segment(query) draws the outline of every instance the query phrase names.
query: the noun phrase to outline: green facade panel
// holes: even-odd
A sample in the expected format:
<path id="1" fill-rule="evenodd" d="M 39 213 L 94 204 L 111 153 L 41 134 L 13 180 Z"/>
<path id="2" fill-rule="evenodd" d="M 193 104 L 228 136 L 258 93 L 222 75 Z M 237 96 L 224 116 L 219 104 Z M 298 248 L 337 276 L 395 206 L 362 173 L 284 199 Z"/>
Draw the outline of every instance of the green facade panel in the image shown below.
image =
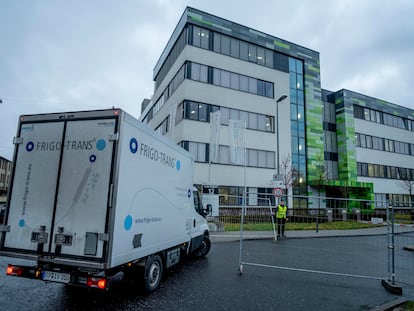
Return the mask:
<path id="1" fill-rule="evenodd" d="M 345 97 L 343 92 L 335 92 L 336 118 L 337 135 L 338 157 L 338 171 L 339 179 L 352 182 L 357 180 L 357 163 L 356 159 L 355 128 L 354 122 L 353 107 L 350 99 Z"/>

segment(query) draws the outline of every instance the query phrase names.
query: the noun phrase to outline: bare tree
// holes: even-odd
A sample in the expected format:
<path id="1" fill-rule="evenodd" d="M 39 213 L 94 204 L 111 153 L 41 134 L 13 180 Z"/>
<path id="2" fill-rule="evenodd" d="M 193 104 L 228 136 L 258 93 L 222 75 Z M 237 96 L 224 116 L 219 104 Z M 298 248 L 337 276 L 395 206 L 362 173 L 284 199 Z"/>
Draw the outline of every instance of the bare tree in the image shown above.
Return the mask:
<path id="1" fill-rule="evenodd" d="M 318 206 L 316 216 L 316 232 L 318 232 L 319 223 L 318 219 L 321 206 L 321 190 L 324 186 L 326 178 L 326 168 L 324 159 L 324 155 L 321 151 L 316 157 L 315 162 L 314 160 L 315 166 L 315 167 L 313 171 L 312 184 L 317 188 L 318 192 Z"/>
<path id="2" fill-rule="evenodd" d="M 326 180 L 326 169 L 325 165 L 324 156 L 322 152 L 317 155 L 315 164 L 315 168 L 314 172 L 315 174 L 313 178 L 313 184 L 317 187 L 318 191 L 318 195 L 319 207 L 320 209 L 320 197 L 321 189 L 324 185 Z"/>
<path id="3" fill-rule="evenodd" d="M 286 197 L 287 195 L 288 190 L 295 186 L 298 182 L 299 173 L 297 169 L 292 166 L 291 165 L 291 157 L 289 153 L 288 155 L 281 160 L 281 173 L 282 181 L 284 188 L 285 193 Z"/>
<path id="4" fill-rule="evenodd" d="M 401 180 L 400 183 L 400 185 L 403 189 L 408 191 L 409 195 L 409 204 L 411 211 L 412 214 L 414 209 L 412 198 L 414 190 L 414 180 Z"/>
<path id="5" fill-rule="evenodd" d="M 340 192 L 345 200 L 345 207 L 347 211 L 348 209 L 348 196 L 350 191 L 350 187 L 349 187 L 347 182 L 345 182 L 343 186 L 339 186 L 338 188 Z"/>

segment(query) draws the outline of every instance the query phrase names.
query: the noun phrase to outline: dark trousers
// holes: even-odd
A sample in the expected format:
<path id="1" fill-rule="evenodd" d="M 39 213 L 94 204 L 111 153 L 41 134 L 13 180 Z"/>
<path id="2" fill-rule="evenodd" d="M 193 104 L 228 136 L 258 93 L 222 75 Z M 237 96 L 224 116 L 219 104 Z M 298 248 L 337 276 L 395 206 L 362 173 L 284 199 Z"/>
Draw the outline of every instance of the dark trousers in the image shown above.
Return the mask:
<path id="1" fill-rule="evenodd" d="M 285 228 L 286 218 L 277 218 L 277 224 L 278 236 L 282 235 L 283 237 L 285 234 Z"/>

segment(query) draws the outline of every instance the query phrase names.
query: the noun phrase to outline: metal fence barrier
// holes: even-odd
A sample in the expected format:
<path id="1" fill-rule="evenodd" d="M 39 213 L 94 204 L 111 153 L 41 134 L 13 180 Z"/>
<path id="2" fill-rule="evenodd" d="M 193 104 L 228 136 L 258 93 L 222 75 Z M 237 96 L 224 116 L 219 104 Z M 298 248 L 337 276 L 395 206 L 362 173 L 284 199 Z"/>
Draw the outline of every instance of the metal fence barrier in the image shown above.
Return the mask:
<path id="1" fill-rule="evenodd" d="M 388 289 L 397 294 L 402 294 L 402 288 L 399 284 L 414 286 L 414 226 L 412 209 L 396 209 L 387 202 L 368 202 L 363 206 L 389 206 L 385 208 L 316 208 L 308 209 L 291 207 L 288 212 L 287 239 L 280 240 L 276 237 L 273 216 L 276 208 L 268 205 L 248 206 L 244 204 L 239 206 L 220 206 L 218 221 L 222 223 L 224 228 L 239 226 L 240 238 L 239 270 L 242 274 L 246 266 L 255 266 L 278 269 L 331 275 L 381 280 L 382 284 Z M 271 231 L 266 237 L 273 237 L 266 240 L 249 240 L 249 230 L 258 231 Z M 303 239 L 300 242 L 301 247 L 297 246 L 299 240 L 290 237 L 308 237 L 303 248 Z M 358 206 L 362 203 L 350 200 L 346 204 L 350 206 Z M 363 224 L 367 228 L 350 229 L 354 224 Z M 266 243 L 263 252 L 256 248 L 258 243 Z M 325 230 L 324 223 L 330 223 L 331 229 Z M 342 198 L 341 203 L 336 205 L 344 206 Z M 270 251 L 274 256 L 268 256 Z M 342 226 L 346 222 L 347 226 Z"/>

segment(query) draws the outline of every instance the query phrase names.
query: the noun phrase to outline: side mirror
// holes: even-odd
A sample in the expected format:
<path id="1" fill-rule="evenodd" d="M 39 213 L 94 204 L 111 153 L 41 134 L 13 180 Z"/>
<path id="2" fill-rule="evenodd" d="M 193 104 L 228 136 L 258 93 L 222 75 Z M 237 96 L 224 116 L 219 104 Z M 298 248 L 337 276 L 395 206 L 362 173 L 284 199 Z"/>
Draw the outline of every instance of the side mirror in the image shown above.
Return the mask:
<path id="1" fill-rule="evenodd" d="M 212 206 L 211 204 L 207 204 L 205 209 L 203 209 L 203 216 L 206 216 L 212 213 Z"/>

